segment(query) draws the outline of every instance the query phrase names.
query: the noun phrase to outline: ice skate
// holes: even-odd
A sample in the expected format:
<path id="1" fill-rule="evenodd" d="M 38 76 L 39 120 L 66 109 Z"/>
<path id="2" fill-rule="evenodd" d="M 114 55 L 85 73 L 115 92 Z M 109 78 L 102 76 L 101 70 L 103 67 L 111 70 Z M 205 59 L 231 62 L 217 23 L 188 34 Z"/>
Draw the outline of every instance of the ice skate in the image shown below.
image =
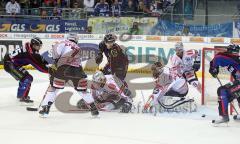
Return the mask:
<path id="1" fill-rule="evenodd" d="M 229 117 L 228 116 L 224 116 L 216 120 L 212 120 L 212 123 L 216 126 L 220 125 L 221 124 L 228 124 L 229 120 Z"/>
<path id="2" fill-rule="evenodd" d="M 234 115 L 233 118 L 235 121 L 239 121 L 240 123 L 240 114 L 236 115 Z"/>
<path id="3" fill-rule="evenodd" d="M 93 103 L 89 105 L 90 107 L 91 115 L 94 117 L 98 117 L 99 113 L 99 112 L 95 104 L 96 103 Z"/>
<path id="4" fill-rule="evenodd" d="M 29 98 L 31 97 L 28 96 L 26 97 L 19 98 L 20 105 L 23 106 L 33 106 L 34 105 L 34 101 Z"/>

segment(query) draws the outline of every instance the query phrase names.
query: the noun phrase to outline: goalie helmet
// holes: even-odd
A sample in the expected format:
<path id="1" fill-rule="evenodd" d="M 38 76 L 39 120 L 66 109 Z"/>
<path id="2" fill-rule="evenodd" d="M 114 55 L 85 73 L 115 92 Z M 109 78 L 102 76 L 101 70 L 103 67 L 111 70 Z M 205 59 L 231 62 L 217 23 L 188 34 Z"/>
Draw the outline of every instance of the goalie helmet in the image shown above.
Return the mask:
<path id="1" fill-rule="evenodd" d="M 78 35 L 75 33 L 69 33 L 67 37 L 68 40 L 73 42 L 77 44 L 79 39 Z"/>
<path id="2" fill-rule="evenodd" d="M 93 75 L 93 82 L 95 82 L 99 84 L 105 84 L 106 82 L 106 78 L 104 74 L 102 73 L 104 72 L 98 71 Z"/>
<path id="3" fill-rule="evenodd" d="M 163 69 L 164 65 L 160 62 L 155 62 L 152 66 L 151 68 L 153 77 L 156 78 L 163 72 Z"/>

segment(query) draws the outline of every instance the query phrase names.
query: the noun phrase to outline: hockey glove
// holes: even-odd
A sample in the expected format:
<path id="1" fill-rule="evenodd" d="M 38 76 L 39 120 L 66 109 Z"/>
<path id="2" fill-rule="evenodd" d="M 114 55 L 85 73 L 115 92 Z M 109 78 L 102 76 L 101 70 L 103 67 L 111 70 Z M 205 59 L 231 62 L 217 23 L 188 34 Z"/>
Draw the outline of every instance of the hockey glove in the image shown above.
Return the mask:
<path id="1" fill-rule="evenodd" d="M 103 58 L 103 55 L 100 53 L 96 56 L 95 60 L 98 65 L 102 62 Z"/>
<path id="2" fill-rule="evenodd" d="M 193 67 L 194 71 L 198 71 L 200 68 L 200 61 L 194 61 Z"/>
<path id="3" fill-rule="evenodd" d="M 209 72 L 214 78 L 216 78 L 219 72 L 219 69 L 218 68 L 210 67 Z"/>
<path id="4" fill-rule="evenodd" d="M 125 113 L 129 113 L 132 107 L 132 104 L 128 102 L 125 102 L 122 106 L 120 112 Z"/>
<path id="5" fill-rule="evenodd" d="M 54 72 L 57 71 L 57 67 L 56 64 L 51 64 L 53 65 L 48 65 L 49 73 L 50 74 L 56 73 Z"/>

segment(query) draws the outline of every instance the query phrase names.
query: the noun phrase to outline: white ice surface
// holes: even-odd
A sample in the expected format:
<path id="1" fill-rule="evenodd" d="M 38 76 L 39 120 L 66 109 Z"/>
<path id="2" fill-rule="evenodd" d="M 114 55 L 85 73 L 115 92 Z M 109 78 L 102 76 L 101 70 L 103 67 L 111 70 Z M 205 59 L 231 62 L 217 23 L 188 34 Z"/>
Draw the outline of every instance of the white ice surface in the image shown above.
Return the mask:
<path id="1" fill-rule="evenodd" d="M 14 144 L 18 143 L 25 144 L 77 144 L 75 143 L 84 144 L 228 144 L 237 144 L 240 128 L 240 123 L 231 120 L 227 128 L 225 125 L 218 127 L 213 127 L 211 123 L 212 119 L 217 117 L 217 107 L 203 107 L 199 106 L 198 112 L 192 113 L 165 113 L 155 116 L 148 114 L 125 114 L 104 112 L 100 112 L 100 118 L 93 119 L 89 113 L 79 114 L 68 114 L 59 112 L 55 110 L 50 113 L 49 117 L 45 119 L 39 118 L 37 112 L 26 112 L 25 107 L 17 105 L 16 94 L 18 83 L 8 74 L 2 70 L 0 72 L 0 93 L 1 97 L 0 102 L 0 144 Z M 48 76 L 35 71 L 29 71 L 34 77 L 34 81 L 29 95 L 38 103 L 44 94 L 46 89 L 48 86 Z M 200 95 L 191 86 L 190 89 L 189 96 L 195 96 L 196 101 L 200 99 Z M 79 99 L 77 95 L 74 95 L 70 102 L 74 104 Z M 139 92 L 138 90 L 135 102 L 142 99 L 140 90 Z M 151 90 L 142 92 L 146 100 L 151 91 Z M 207 116 L 205 118 L 201 117 L 203 113 Z"/>

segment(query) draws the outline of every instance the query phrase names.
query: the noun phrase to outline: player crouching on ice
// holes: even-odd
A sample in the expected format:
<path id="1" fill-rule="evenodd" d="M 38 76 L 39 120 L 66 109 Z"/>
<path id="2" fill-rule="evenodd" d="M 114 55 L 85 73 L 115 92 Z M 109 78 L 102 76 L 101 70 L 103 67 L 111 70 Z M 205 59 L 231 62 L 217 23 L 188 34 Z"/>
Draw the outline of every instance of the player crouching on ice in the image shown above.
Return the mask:
<path id="1" fill-rule="evenodd" d="M 10 74 L 18 81 L 19 81 L 19 85 L 17 93 L 17 97 L 21 103 L 26 104 L 26 105 L 33 104 L 33 100 L 30 99 L 29 95 L 28 95 L 30 90 L 33 79 L 32 75 L 30 75 L 28 71 L 22 67 L 30 64 L 34 67 L 41 72 L 46 73 L 48 73 L 48 62 L 44 60 L 42 56 L 39 54 L 39 50 L 41 49 L 43 42 L 37 37 L 31 39 L 30 43 L 28 42 L 22 47 L 17 48 L 13 51 L 9 53 L 7 53 L 4 57 L 4 70 Z"/>
<path id="2" fill-rule="evenodd" d="M 217 76 L 219 72 L 219 67 L 227 67 L 227 69 L 231 74 L 232 78 L 233 76 L 234 81 L 220 86 L 217 91 L 218 97 L 218 104 L 219 115 L 222 117 L 218 120 L 213 120 L 212 123 L 217 124 L 229 122 L 228 108 L 228 104 L 232 102 L 235 99 L 237 99 L 239 107 L 240 107 L 240 67 L 239 46 L 235 45 L 229 45 L 227 51 L 225 52 L 219 53 L 215 55 L 213 59 L 210 63 L 209 73 L 215 78 L 219 80 Z M 240 120 L 240 115 L 235 115 L 234 118 L 236 120 Z"/>
<path id="3" fill-rule="evenodd" d="M 158 105 L 158 104 L 165 109 L 173 109 L 185 103 L 191 102 L 195 102 L 194 101 L 193 99 L 185 99 L 186 94 L 187 96 L 188 90 L 188 85 L 184 77 L 177 77 L 175 78 L 172 76 L 169 68 L 164 66 L 161 62 L 155 62 L 152 66 L 151 68 L 153 77 L 155 80 L 155 87 L 153 91 L 153 93 L 149 98 L 148 102 L 144 105 L 144 107 L 143 111 L 145 112 L 150 109 L 151 106 L 154 105 Z M 170 96 L 171 97 L 179 97 L 179 99 L 174 102 L 173 102 L 170 104 L 166 104 L 166 98 Z"/>
<path id="4" fill-rule="evenodd" d="M 125 85 L 117 76 L 113 75 L 104 75 L 102 71 L 97 71 L 93 76 L 93 81 L 91 85 L 91 92 L 94 99 L 98 108 L 103 111 L 110 111 L 118 109 L 120 109 L 120 112 L 127 113 L 131 111 L 132 105 L 132 97 L 131 93 L 127 87 Z M 78 108 L 82 109 L 86 109 L 87 107 L 83 100 L 80 100 L 77 105 L 78 105 Z"/>
<path id="5" fill-rule="evenodd" d="M 54 101 L 56 97 L 56 94 L 59 89 L 63 89 L 66 83 L 71 81 L 75 89 L 78 93 L 83 98 L 86 103 L 87 107 L 90 109 L 91 113 L 93 116 L 97 116 L 99 113 L 94 102 L 94 100 L 90 93 L 87 92 L 87 75 L 85 74 L 81 65 L 81 48 L 77 45 L 78 41 L 78 37 L 77 34 L 69 34 L 67 40 L 61 42 L 53 46 L 52 51 L 52 55 L 55 62 L 53 66 L 49 68 L 51 69 L 49 70 L 50 78 L 50 84 L 47 90 L 43 100 L 41 104 L 42 108 L 39 112 L 40 116 L 45 117 L 48 115 L 50 108 Z"/>

